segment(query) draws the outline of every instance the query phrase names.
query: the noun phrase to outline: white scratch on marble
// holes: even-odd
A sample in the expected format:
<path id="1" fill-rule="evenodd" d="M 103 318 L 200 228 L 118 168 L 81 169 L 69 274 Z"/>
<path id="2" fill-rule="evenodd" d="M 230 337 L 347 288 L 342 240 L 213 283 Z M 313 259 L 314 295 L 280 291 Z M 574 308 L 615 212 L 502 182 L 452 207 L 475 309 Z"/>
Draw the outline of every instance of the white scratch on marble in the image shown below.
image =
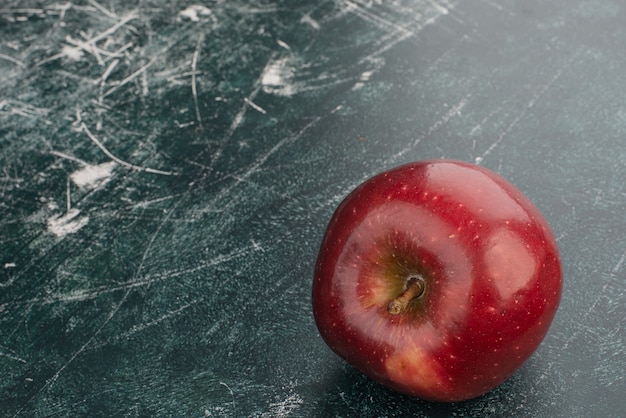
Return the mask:
<path id="1" fill-rule="evenodd" d="M 263 417 L 286 417 L 297 411 L 304 402 L 304 401 L 300 395 L 296 393 L 292 393 L 283 400 L 275 402 L 269 404 L 269 411 L 260 415 Z"/>
<path id="2" fill-rule="evenodd" d="M 475 164 L 481 164 L 484 160 L 495 148 L 501 144 L 503 140 L 528 113 L 544 95 L 550 88 L 563 74 L 566 69 L 571 67 L 572 63 L 580 53 L 578 51 L 566 64 L 560 67 L 553 77 L 544 84 L 539 86 L 535 91 L 533 96 L 522 110 L 513 120 L 493 143 L 484 151 L 482 155 L 475 157 Z"/>
<path id="3" fill-rule="evenodd" d="M 22 68 L 26 68 L 26 64 L 23 62 L 17 59 L 7 55 L 0 53 L 0 58 L 13 63 L 21 67 Z"/>
<path id="4" fill-rule="evenodd" d="M 390 163 L 394 162 L 408 152 L 414 149 L 421 142 L 424 137 L 428 137 L 434 133 L 438 129 L 450 121 L 453 117 L 461 115 L 462 110 L 467 104 L 471 94 L 464 97 L 455 105 L 450 108 L 442 117 L 437 120 L 427 129 L 425 133 L 417 138 L 410 144 L 389 158 L 386 162 Z"/>
<path id="5" fill-rule="evenodd" d="M 616 272 L 617 274 L 626 260 L 626 250 L 622 255 L 618 262 L 613 269 L 612 272 L 616 274 Z"/>
<path id="6" fill-rule="evenodd" d="M 268 112 L 260 106 L 258 105 L 248 98 L 245 98 L 244 101 L 251 107 L 259 112 L 263 114 L 265 114 Z"/>
<path id="7" fill-rule="evenodd" d="M 277 44 L 283 48 L 289 51 L 291 51 L 291 47 L 285 42 L 279 39 L 278 41 L 277 39 Z"/>
<path id="8" fill-rule="evenodd" d="M 113 12 L 107 9 L 94 0 L 89 0 L 89 3 L 97 9 L 102 13 L 108 17 L 112 19 L 119 19 L 119 16 Z"/>
<path id="9" fill-rule="evenodd" d="M 133 73 L 124 79 L 120 81 L 113 87 L 103 94 L 103 97 L 107 97 L 116 91 L 121 87 L 125 85 L 141 74 L 154 64 L 157 58 L 158 57 L 153 57 L 150 61 Z"/>
<path id="10" fill-rule="evenodd" d="M 111 159 L 119 164 L 138 171 L 142 171 L 155 174 L 166 175 L 174 175 L 177 173 L 170 171 L 164 171 L 156 169 L 142 167 L 124 161 L 112 154 L 89 130 L 83 121 L 80 126 L 82 131 L 86 133 L 89 139 L 95 144 Z"/>
<path id="11" fill-rule="evenodd" d="M 192 58 L 191 71 L 192 75 L 191 76 L 192 97 L 193 97 L 196 115 L 196 119 L 199 127 L 202 128 L 202 119 L 201 115 L 198 101 L 197 84 L 196 80 L 197 70 L 197 64 L 201 46 L 204 41 L 204 35 L 200 34 L 198 37 L 195 50 Z"/>
<path id="12" fill-rule="evenodd" d="M 301 18 L 300 22 L 308 24 L 309 26 L 315 30 L 319 30 L 321 29 L 321 25 L 308 14 L 306 14 Z"/>

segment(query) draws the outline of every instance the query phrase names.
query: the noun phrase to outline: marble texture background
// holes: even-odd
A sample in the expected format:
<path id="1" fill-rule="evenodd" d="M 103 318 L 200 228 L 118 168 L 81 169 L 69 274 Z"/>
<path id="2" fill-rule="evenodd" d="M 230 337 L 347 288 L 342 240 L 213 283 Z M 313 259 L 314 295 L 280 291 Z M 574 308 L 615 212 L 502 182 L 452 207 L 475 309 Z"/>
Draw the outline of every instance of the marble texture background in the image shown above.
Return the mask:
<path id="1" fill-rule="evenodd" d="M 617 1 L 581 0 L 530 1 L 452 0 L 193 1 L 107 0 L 52 2 L 8 0 L 0 8 L 0 396 L 1 416 L 130 416 L 285 417 L 289 416 L 384 417 L 416 416 L 619 417 L 625 409 L 626 336 L 626 93 L 626 4 Z M 411 160 L 442 157 L 475 162 L 500 173 L 524 191 L 544 213 L 558 238 L 565 274 L 563 301 L 548 336 L 530 361 L 505 384 L 476 400 L 450 405 L 432 404 L 398 395 L 372 382 L 338 359 L 319 338 L 311 313 L 310 294 L 314 262 L 324 229 L 335 207 L 351 189 L 375 173 Z"/>

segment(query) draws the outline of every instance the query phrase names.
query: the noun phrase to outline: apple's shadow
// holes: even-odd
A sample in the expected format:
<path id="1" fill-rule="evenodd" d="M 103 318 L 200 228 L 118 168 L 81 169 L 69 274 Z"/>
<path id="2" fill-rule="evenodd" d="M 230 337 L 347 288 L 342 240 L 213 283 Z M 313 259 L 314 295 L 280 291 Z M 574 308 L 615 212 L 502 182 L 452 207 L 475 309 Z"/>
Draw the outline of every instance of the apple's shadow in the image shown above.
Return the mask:
<path id="1" fill-rule="evenodd" d="M 314 409 L 314 416 L 325 417 L 379 417 L 383 416 L 394 417 L 427 417 L 440 418 L 456 416 L 471 417 L 497 417 L 520 416 L 520 405 L 523 406 L 522 416 L 532 416 L 533 411 L 541 415 L 547 411 L 547 405 L 552 404 L 550 394 L 543 390 L 538 389 L 536 384 L 541 378 L 539 370 L 526 364 L 511 378 L 495 389 L 475 399 L 454 403 L 440 403 L 425 401 L 395 392 L 373 381 L 345 362 L 325 377 L 316 390 L 318 400 Z"/>

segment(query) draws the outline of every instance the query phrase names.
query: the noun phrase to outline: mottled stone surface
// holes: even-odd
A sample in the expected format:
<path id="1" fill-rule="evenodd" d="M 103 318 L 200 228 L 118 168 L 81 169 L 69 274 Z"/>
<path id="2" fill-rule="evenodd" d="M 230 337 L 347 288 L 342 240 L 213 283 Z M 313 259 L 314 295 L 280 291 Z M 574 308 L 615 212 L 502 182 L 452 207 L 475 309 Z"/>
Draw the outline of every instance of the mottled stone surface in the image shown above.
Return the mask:
<path id="1" fill-rule="evenodd" d="M 616 417 L 623 413 L 626 369 L 626 99 L 626 6 L 623 2 L 591 0 L 519 1 L 510 0 L 284 1 L 98 1 L 50 2 L 8 0 L 0 6 L 0 376 L 0 413 L 6 416 L 360 416 L 599 416 Z M 432 404 L 398 395 L 368 380 L 334 355 L 319 337 L 311 314 L 310 291 L 316 253 L 325 227 L 336 205 L 353 187 L 377 172 L 408 161 L 441 157 L 477 162 L 502 174 L 526 193 L 549 219 L 561 248 L 565 277 L 563 300 L 547 339 L 527 364 L 507 383 L 478 399 L 454 405 Z"/>

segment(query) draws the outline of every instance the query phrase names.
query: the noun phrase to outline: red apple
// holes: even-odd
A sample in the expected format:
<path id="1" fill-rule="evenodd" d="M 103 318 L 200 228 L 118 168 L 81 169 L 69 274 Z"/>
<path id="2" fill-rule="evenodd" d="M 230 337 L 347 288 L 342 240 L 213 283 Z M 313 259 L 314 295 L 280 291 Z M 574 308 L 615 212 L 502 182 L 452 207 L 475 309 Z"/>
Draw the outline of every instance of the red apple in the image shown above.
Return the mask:
<path id="1" fill-rule="evenodd" d="M 377 175 L 361 184 L 337 208 L 326 231 L 317 260 L 312 296 L 313 310 L 317 326 L 324 340 L 339 356 L 376 381 L 403 393 L 434 401 L 461 401 L 481 395 L 505 381 L 531 356 L 546 334 L 560 302 L 562 278 L 558 248 L 547 222 L 530 200 L 509 182 L 488 169 L 459 161 L 434 160 L 408 164 Z"/>

